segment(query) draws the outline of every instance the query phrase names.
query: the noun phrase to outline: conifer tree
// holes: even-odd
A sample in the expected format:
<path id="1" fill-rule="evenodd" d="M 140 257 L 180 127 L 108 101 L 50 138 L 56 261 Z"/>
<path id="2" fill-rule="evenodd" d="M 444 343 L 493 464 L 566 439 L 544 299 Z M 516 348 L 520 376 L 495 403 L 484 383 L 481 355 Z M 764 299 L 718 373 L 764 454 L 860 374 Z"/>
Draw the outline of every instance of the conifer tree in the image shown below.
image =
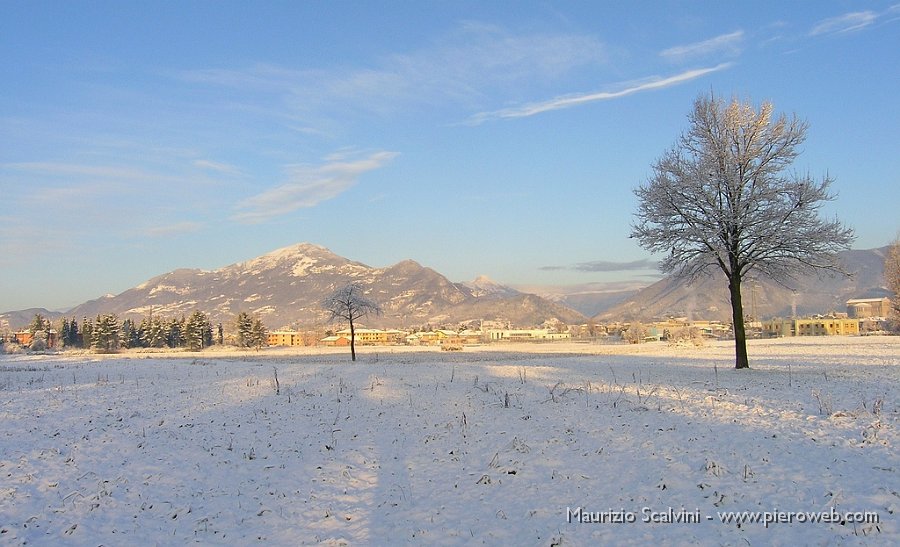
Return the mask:
<path id="1" fill-rule="evenodd" d="M 62 320 L 60 331 L 60 342 L 63 347 L 69 345 L 70 333 L 71 328 L 68 319 L 64 317 Z"/>
<path id="2" fill-rule="evenodd" d="M 134 321 L 130 320 L 131 322 L 132 330 L 129 343 L 129 347 L 135 348 L 144 347 L 142 334 L 141 329 L 143 322 L 139 325 L 135 325 Z"/>
<path id="3" fill-rule="evenodd" d="M 184 319 L 182 316 L 181 320 L 175 319 L 174 318 L 168 321 L 166 325 L 166 345 L 171 348 L 176 348 L 182 346 L 184 343 L 183 333 L 184 327 Z"/>
<path id="4" fill-rule="evenodd" d="M 141 321 L 138 327 L 138 334 L 140 341 L 140 347 L 149 347 L 148 340 L 147 341 L 150 326 L 150 322 L 148 318 L 144 316 Z"/>
<path id="5" fill-rule="evenodd" d="M 167 344 L 166 332 L 161 320 L 158 316 L 148 320 L 147 319 L 146 327 L 142 328 L 143 343 L 145 347 L 160 348 Z"/>
<path id="6" fill-rule="evenodd" d="M 252 346 L 258 350 L 267 344 L 267 331 L 261 320 L 257 318 L 253 322 L 251 332 L 251 338 Z"/>
<path id="7" fill-rule="evenodd" d="M 203 335 L 204 343 L 204 347 L 211 347 L 214 343 L 212 325 L 208 317 L 204 315 Z"/>
<path id="8" fill-rule="evenodd" d="M 78 325 L 77 320 L 73 317 L 69 324 L 69 333 L 68 337 L 64 341 L 64 345 L 71 347 L 76 347 L 81 346 L 81 340 L 80 333 L 78 329 Z"/>
<path id="9" fill-rule="evenodd" d="M 40 313 L 36 313 L 33 318 L 27 330 L 33 334 L 40 331 L 44 331 L 49 330 L 48 322 Z"/>
<path id="10" fill-rule="evenodd" d="M 187 348 L 192 351 L 199 351 L 210 344 L 208 342 L 212 338 L 206 334 L 209 329 L 209 322 L 207 317 L 201 311 L 195 311 L 187 320 L 184 327 L 184 342 Z"/>
<path id="11" fill-rule="evenodd" d="M 121 346 L 126 349 L 133 347 L 137 347 L 133 344 L 136 327 L 131 319 L 126 319 L 122 321 L 121 332 Z"/>
<path id="12" fill-rule="evenodd" d="M 91 346 L 96 352 L 107 353 L 118 351 L 120 344 L 120 331 L 118 319 L 114 314 L 98 315 L 92 330 L 91 342 Z"/>
<path id="13" fill-rule="evenodd" d="M 236 345 L 240 347 L 251 347 L 253 344 L 253 321 L 250 315 L 246 312 L 240 312 L 236 318 Z"/>
<path id="14" fill-rule="evenodd" d="M 81 346 L 85 349 L 90 349 L 92 344 L 92 337 L 93 325 L 90 319 L 84 316 L 82 323 L 82 327 Z"/>

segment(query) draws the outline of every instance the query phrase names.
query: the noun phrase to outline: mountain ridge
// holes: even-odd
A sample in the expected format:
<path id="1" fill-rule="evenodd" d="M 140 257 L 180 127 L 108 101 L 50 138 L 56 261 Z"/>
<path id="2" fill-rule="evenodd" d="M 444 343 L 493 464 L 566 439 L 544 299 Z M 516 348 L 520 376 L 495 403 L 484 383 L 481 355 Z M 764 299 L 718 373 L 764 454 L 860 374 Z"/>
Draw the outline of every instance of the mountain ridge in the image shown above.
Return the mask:
<path id="1" fill-rule="evenodd" d="M 454 283 L 435 270 L 410 259 L 382 268 L 377 268 L 339 256 L 323 246 L 304 242 L 276 249 L 262 255 L 213 270 L 180 268 L 156 276 L 117 295 L 105 296 L 85 302 L 65 312 L 42 312 L 48 318 L 67 316 L 80 320 L 104 313 L 115 313 L 121 318 L 139 320 L 152 314 L 168 317 L 186 315 L 198 310 L 207 314 L 213 322 L 227 323 L 240 312 L 248 312 L 260 317 L 268 328 L 321 326 L 325 324 L 328 314 L 321 306 L 321 301 L 337 288 L 351 282 L 359 283 L 370 297 L 382 306 L 383 314 L 366 318 L 367 325 L 400 327 L 433 324 L 451 325 L 478 320 L 497 320 L 525 326 L 551 321 L 570 323 L 587 320 L 582 314 L 534 295 L 523 299 L 520 292 L 491 281 L 490 290 L 485 290 L 485 280 L 471 288 L 465 283 Z M 7 312 L 1 316 L 14 327 L 26 325 L 34 313 L 24 319 L 22 312 Z"/>
<path id="2" fill-rule="evenodd" d="M 714 275 L 691 284 L 668 276 L 637 290 L 632 283 L 605 290 L 605 284 L 584 284 L 568 292 L 547 287 L 508 287 L 481 275 L 469 282 L 453 283 L 438 272 L 409 258 L 379 269 L 339 256 L 320 244 L 298 243 L 214 270 L 180 268 L 156 276 L 117 295 L 105 295 L 61 312 L 36 308 L 0 313 L 0 328 L 12 329 L 25 327 L 37 312 L 51 320 L 58 317 L 91 318 L 101 313 L 115 313 L 124 318 L 140 319 L 154 313 L 166 317 L 186 315 L 198 310 L 208 314 L 213 321 L 225 323 L 242 310 L 259 315 L 269 327 L 324 325 L 326 315 L 319 302 L 338 286 L 353 281 L 360 282 L 385 311 L 383 316 L 366 318 L 370 326 L 412 327 L 426 325 L 452 325 L 490 319 L 519 326 L 539 325 L 545 322 L 582 323 L 589 317 L 596 321 L 646 321 L 669 316 L 730 321 L 731 308 L 726 284 L 721 276 Z M 882 267 L 888 246 L 873 249 L 844 251 L 840 256 L 846 267 L 856 275 L 852 279 L 811 275 L 798 278 L 796 292 L 769 281 L 749 281 L 744 283 L 744 308 L 747 315 L 761 318 L 843 311 L 849 298 L 892 296 L 885 287 Z"/>
<path id="3" fill-rule="evenodd" d="M 846 311 L 846 301 L 852 298 L 862 298 L 892 296 L 885 286 L 883 265 L 888 246 L 872 249 L 843 251 L 837 254 L 844 267 L 853 277 L 812 273 L 798 276 L 790 288 L 768 279 L 745 280 L 741 287 L 745 315 L 757 318 L 785 317 Z M 682 281 L 668 276 L 636 292 L 624 301 L 594 316 L 596 321 L 646 321 L 668 317 L 686 317 L 690 319 L 714 319 L 731 322 L 731 306 L 727 282 L 722 274 L 715 273 L 692 282 Z"/>

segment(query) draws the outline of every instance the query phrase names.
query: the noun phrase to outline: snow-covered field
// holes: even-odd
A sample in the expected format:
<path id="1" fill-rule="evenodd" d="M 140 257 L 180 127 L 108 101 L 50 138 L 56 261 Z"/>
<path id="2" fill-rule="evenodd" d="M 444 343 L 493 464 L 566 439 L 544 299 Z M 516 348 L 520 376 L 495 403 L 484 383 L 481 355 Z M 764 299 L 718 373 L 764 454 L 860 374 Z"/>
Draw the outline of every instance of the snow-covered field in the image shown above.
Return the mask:
<path id="1" fill-rule="evenodd" d="M 900 395 L 900 337 L 750 341 L 751 371 L 734 371 L 731 343 L 703 347 L 568 345 L 468 348 L 459 353 L 364 349 L 355 365 L 346 353 L 305 354 L 277 351 L 222 354 L 0 355 L 0 544 L 159 545 L 273 543 L 487 545 L 702 544 L 759 545 L 899 544 L 900 540 Z M 729 518 L 754 518 L 750 512 L 777 522 L 722 522 Z M 874 516 L 879 523 L 853 523 L 853 518 Z"/>

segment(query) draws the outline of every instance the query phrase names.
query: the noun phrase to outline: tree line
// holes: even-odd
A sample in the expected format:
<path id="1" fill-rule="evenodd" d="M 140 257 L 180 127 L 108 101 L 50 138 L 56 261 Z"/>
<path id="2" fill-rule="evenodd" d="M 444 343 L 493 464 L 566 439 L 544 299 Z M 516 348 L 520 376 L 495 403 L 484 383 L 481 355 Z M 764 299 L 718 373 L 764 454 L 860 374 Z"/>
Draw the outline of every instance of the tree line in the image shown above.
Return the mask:
<path id="1" fill-rule="evenodd" d="M 81 348 L 106 353 L 132 348 L 182 348 L 192 351 L 198 351 L 214 345 L 224 345 L 227 341 L 222 323 L 214 325 L 206 314 L 196 311 L 189 316 L 177 318 L 145 317 L 138 323 L 131 319 L 120 320 L 116 314 L 100 314 L 93 318 L 83 317 L 80 323 L 74 318 L 63 318 L 58 324 L 55 340 L 50 340 L 50 334 L 53 329 L 51 322 L 40 314 L 36 314 L 26 330 L 34 336 L 30 348 L 40 350 L 52 345 L 66 348 Z M 235 334 L 228 341 L 239 347 L 258 348 L 266 345 L 267 331 L 261 320 L 241 311 L 234 319 Z"/>

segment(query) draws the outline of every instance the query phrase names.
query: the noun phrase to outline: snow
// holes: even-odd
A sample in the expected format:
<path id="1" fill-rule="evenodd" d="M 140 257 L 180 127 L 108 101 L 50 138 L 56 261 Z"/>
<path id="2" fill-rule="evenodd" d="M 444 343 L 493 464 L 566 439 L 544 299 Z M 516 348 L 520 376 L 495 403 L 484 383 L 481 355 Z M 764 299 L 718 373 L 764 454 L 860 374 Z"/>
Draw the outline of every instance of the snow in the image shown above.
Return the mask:
<path id="1" fill-rule="evenodd" d="M 291 274 L 294 277 L 304 277 L 333 271 L 338 269 L 334 264 L 321 264 L 319 260 L 307 257 L 301 257 L 293 266 Z"/>
<path id="2" fill-rule="evenodd" d="M 308 243 L 301 243 L 281 248 L 247 261 L 229 266 L 223 269 L 231 276 L 256 275 L 286 264 L 291 266 L 292 275 L 299 277 L 307 275 L 310 267 L 316 265 L 319 261 L 317 257 L 323 254 L 331 255 L 330 251 L 324 247 Z"/>
<path id="3" fill-rule="evenodd" d="M 265 541 L 271 543 L 488 545 L 688 544 L 897 544 L 900 539 L 900 455 L 898 451 L 900 338 L 834 338 L 750 341 L 751 371 L 734 371 L 731 344 L 721 342 L 698 348 L 651 344 L 624 346 L 579 344 L 469 347 L 458 353 L 396 348 L 361 348 L 359 360 L 351 365 L 347 350 L 271 349 L 263 352 L 135 353 L 112 355 L 0 355 L 0 544 L 229 544 Z M 794 523 L 722 523 L 719 511 L 804 512 Z M 881 520 L 876 524 L 795 522 L 810 512 L 835 513 L 874 511 Z M 647 523 L 643 519 L 685 519 L 697 514 L 700 523 Z M 584 523 L 580 521 L 634 516 L 635 523 Z"/>
<path id="4" fill-rule="evenodd" d="M 186 310 L 193 310 L 198 303 L 196 300 L 189 300 L 187 301 L 182 301 L 166 304 L 160 304 L 140 306 L 128 309 L 125 314 L 141 315 L 142 316 L 154 313 L 164 315 L 169 314 L 173 315 Z"/>
<path id="5" fill-rule="evenodd" d="M 191 292 L 191 287 L 177 287 L 172 285 L 168 285 L 160 284 L 152 289 L 149 293 L 150 296 L 154 296 L 160 293 L 169 292 L 181 295 L 187 294 Z M 108 297 L 112 298 L 112 295 L 108 295 Z"/>

